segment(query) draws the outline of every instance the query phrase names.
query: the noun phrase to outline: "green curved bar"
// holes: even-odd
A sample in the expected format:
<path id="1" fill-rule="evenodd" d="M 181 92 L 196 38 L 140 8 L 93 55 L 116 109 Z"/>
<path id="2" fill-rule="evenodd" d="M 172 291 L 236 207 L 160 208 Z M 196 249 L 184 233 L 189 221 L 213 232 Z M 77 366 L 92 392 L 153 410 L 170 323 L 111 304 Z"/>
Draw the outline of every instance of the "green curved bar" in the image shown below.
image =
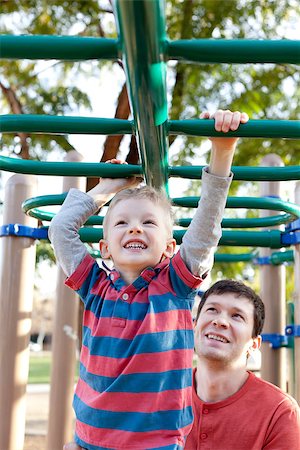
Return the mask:
<path id="1" fill-rule="evenodd" d="M 168 41 L 166 50 L 169 59 L 173 59 L 194 62 L 198 62 L 207 64 L 212 63 L 225 63 L 229 64 L 236 63 L 242 64 L 249 63 L 266 63 L 289 64 L 300 64 L 300 40 L 250 40 L 242 39 L 238 40 L 212 39 L 193 39 L 191 40 L 186 40 Z"/>
<path id="2" fill-rule="evenodd" d="M 147 184 L 168 191 L 168 163 L 167 112 L 166 69 L 166 61 L 164 57 L 166 34 L 164 2 L 159 0 L 138 0 L 132 1 L 114 0 L 114 8 L 118 31 L 120 39 L 119 43 L 122 53 L 130 101 L 135 122 L 141 160 Z"/>
<path id="3" fill-rule="evenodd" d="M 55 59 L 69 61 L 75 61 L 97 59 L 116 59 L 119 57 L 118 52 L 118 43 L 117 39 L 87 37 L 67 36 L 43 35 L 0 35 L 1 58 L 10 59 L 26 59 L 35 60 L 39 59 L 44 60 Z"/>
<path id="4" fill-rule="evenodd" d="M 120 119 L 90 118 L 75 116 L 61 116 L 20 114 L 16 115 L 11 114 L 0 116 L 0 131 L 12 133 L 20 132 L 37 133 L 62 134 L 96 134 L 113 135 L 134 134 L 134 122 L 132 121 Z"/>
<path id="5" fill-rule="evenodd" d="M 254 197 L 253 198 L 245 197 L 227 197 L 226 208 L 244 208 L 249 209 L 253 208 L 258 209 L 262 209 L 278 211 L 283 211 L 291 215 L 291 220 L 294 220 L 300 217 L 300 207 L 294 204 L 277 198 L 263 197 L 258 198 Z M 196 208 L 198 204 L 199 197 L 184 197 L 182 198 L 173 198 L 172 201 L 176 206 L 180 206 L 192 208 Z"/>
<path id="6" fill-rule="evenodd" d="M 267 227 L 288 223 L 300 217 L 300 207 L 289 202 L 286 202 L 280 199 L 268 198 L 228 197 L 226 205 L 227 208 L 247 208 L 264 209 L 280 211 L 285 211 L 285 214 L 268 217 L 243 219 L 223 219 L 222 224 L 222 228 L 244 228 Z M 66 193 L 62 194 L 34 197 L 25 201 L 22 206 L 24 212 L 29 215 L 43 221 L 51 221 L 55 214 L 38 209 L 39 207 L 44 206 L 61 205 L 66 197 Z M 199 197 L 191 197 L 189 198 L 178 198 L 173 199 L 173 203 L 178 206 L 192 207 L 196 207 L 198 203 Z M 103 221 L 103 217 L 99 216 L 92 216 L 87 220 L 86 225 L 102 225 Z M 190 217 L 176 220 L 176 224 L 183 227 L 187 227 L 191 221 Z"/>
<path id="7" fill-rule="evenodd" d="M 0 155 L 0 169 L 6 171 L 18 173 L 41 175 L 64 176 L 117 177 L 125 177 L 135 175 L 139 175 L 143 173 L 140 165 L 117 165 L 101 163 L 69 162 L 45 162 L 29 160 L 23 160 Z M 243 167 L 233 166 L 234 180 L 253 181 L 277 181 L 300 180 L 300 166 L 276 167 Z M 201 179 L 203 166 L 173 167 L 169 166 L 169 175 L 172 177 L 179 177 L 191 179 Z"/>
<path id="8" fill-rule="evenodd" d="M 240 125 L 237 131 L 229 131 L 225 137 L 231 137 L 235 136 L 244 137 L 269 138 L 285 138 L 296 139 L 300 138 L 300 121 L 286 120 L 251 120 L 244 124 Z M 220 136 L 225 134 L 214 130 L 214 120 L 193 119 L 191 120 L 175 120 L 169 121 L 169 134 L 199 136 Z"/>

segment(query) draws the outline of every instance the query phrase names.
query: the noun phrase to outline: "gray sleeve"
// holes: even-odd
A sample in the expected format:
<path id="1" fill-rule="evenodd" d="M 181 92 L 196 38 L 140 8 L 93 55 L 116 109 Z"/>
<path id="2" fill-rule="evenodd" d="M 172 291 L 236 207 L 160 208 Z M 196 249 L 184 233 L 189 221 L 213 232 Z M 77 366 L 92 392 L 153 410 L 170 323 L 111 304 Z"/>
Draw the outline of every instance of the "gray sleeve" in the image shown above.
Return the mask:
<path id="1" fill-rule="evenodd" d="M 201 197 L 195 215 L 184 236 L 182 242 L 180 249 L 180 253 L 188 268 L 193 274 L 201 277 L 206 276 L 207 272 L 212 268 L 215 248 L 217 246 L 222 234 L 221 225 L 229 188 L 232 180 L 232 173 L 230 177 L 219 177 L 208 173 L 207 168 L 204 168 L 202 174 L 202 186 Z"/>
<path id="2" fill-rule="evenodd" d="M 90 196 L 76 189 L 72 188 L 69 192 L 59 212 L 52 220 L 49 229 L 49 238 L 53 246 L 56 258 L 68 278 L 71 275 L 88 253 L 86 246 L 81 242 L 78 231 L 88 218 L 98 210 L 97 206 Z"/>

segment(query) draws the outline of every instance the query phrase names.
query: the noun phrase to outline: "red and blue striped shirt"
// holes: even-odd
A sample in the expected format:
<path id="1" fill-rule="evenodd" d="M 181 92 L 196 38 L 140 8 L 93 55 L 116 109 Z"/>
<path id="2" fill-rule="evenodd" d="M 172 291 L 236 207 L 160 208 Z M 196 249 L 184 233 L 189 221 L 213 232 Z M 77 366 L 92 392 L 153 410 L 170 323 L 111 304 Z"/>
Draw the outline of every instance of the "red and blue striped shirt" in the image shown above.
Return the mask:
<path id="1" fill-rule="evenodd" d="M 126 285 L 117 271 L 113 270 L 109 273 L 99 267 L 90 255 L 86 256 L 74 272 L 66 281 L 67 285 L 78 292 L 85 305 L 83 321 L 83 342 L 80 360 L 80 377 L 77 385 L 73 404 L 76 415 L 76 443 L 91 450 L 108 449 L 126 449 L 130 450 L 161 449 L 172 450 L 184 448 L 185 439 L 191 428 L 193 419 L 192 408 L 192 361 L 194 344 L 191 311 L 195 294 L 202 280 L 189 271 L 178 252 L 171 260 L 166 259 L 154 268 L 146 268 L 131 285 Z"/>

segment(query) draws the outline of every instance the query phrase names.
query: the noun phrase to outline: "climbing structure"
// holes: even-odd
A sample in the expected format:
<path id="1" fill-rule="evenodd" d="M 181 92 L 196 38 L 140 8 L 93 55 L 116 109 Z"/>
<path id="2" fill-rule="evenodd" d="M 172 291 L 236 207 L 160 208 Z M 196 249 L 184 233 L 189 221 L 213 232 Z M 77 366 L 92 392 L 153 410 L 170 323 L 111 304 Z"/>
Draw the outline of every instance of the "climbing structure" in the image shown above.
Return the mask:
<path id="1" fill-rule="evenodd" d="M 0 131 L 4 133 L 26 132 L 31 133 L 96 134 L 114 135 L 119 134 L 136 134 L 141 162 L 140 166 L 74 162 L 45 162 L 14 159 L 0 155 L 0 169 L 17 173 L 26 174 L 85 177 L 89 176 L 114 177 L 144 174 L 147 183 L 168 193 L 168 177 L 201 178 L 201 167 L 170 167 L 168 161 L 168 137 L 172 134 L 176 135 L 217 136 L 212 120 L 168 120 L 166 81 L 167 61 L 172 60 L 213 64 L 276 63 L 281 64 L 300 63 L 300 41 L 271 41 L 206 39 L 169 41 L 165 33 L 164 2 L 159 0 L 137 0 L 127 1 L 115 0 L 114 5 L 118 31 L 118 39 L 54 36 L 0 36 L 1 57 L 7 59 L 53 59 L 73 61 L 95 59 L 122 59 L 125 70 L 133 120 L 27 115 L 1 115 Z M 224 219 L 222 226 L 231 230 L 224 230 L 220 245 L 245 246 L 279 249 L 293 247 L 293 251 L 273 253 L 269 262 L 293 260 L 298 280 L 300 272 L 300 206 L 275 198 L 228 198 L 227 208 L 251 208 L 277 211 L 273 216 L 254 219 Z M 45 222 L 52 220 L 53 214 L 39 208 L 62 204 L 65 194 L 28 198 L 23 205 L 24 212 L 44 222 L 42 228 L 13 223 L 5 223 L 0 230 L 1 237 L 19 237 L 29 239 L 47 239 L 47 228 Z M 295 321 L 287 325 L 285 332 L 267 333 L 264 338 L 275 349 L 289 345 L 295 353 L 294 380 L 294 395 L 300 400 L 300 289 L 297 281 L 294 313 Z M 279 120 L 251 120 L 234 132 L 228 132 L 226 136 L 300 139 L 300 125 L 298 121 Z M 235 180 L 266 181 L 300 180 L 300 166 L 288 167 L 233 167 Z M 18 415 L 19 424 L 8 406 L 2 402 L 0 416 L 9 418 L 0 424 L 0 447 L 9 450 L 21 450 L 22 445 L 13 438 L 13 431 L 24 419 L 24 415 Z M 79 232 L 84 242 L 97 242 L 102 236 L 102 230 L 91 225 L 102 225 L 102 218 L 94 215 Z M 252 260 L 260 263 L 258 254 L 220 255 L 216 259 L 238 260 Z M 198 198 L 178 198 L 173 200 L 175 205 L 193 207 L 197 204 Z M 175 238 L 180 242 L 190 218 L 182 218 L 176 223 L 183 228 L 174 231 Z M 60 430 L 53 428 L 49 430 L 48 450 L 63 444 L 54 440 Z M 12 379 L 11 364 L 2 380 Z M 17 387 L 1 383 L 0 392 Z M 4 361 L 5 345 L 0 347 L 0 361 Z M 285 230 L 268 229 L 276 225 L 285 225 Z M 4 305 L 2 321 L 6 321 Z M 3 305 L 10 302 L 3 296 Z"/>

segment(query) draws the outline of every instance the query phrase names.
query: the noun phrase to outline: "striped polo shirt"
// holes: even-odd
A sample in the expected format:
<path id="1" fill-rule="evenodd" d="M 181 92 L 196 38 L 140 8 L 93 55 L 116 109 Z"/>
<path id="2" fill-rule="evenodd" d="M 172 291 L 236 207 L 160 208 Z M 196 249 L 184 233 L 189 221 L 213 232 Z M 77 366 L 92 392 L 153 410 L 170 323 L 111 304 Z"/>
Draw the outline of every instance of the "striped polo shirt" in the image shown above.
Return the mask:
<path id="1" fill-rule="evenodd" d="M 84 303 L 83 330 L 83 339 L 80 360 L 80 376 L 75 392 L 73 404 L 76 416 L 75 440 L 79 445 L 90 450 L 109 449 L 113 450 L 126 449 L 130 450 L 161 449 L 169 450 L 182 449 L 192 425 L 192 361 L 194 344 L 191 311 L 195 295 L 202 280 L 189 271 L 178 252 L 171 260 L 166 259 L 154 268 L 146 268 L 132 284 L 126 285 L 116 270 L 107 273 L 88 254 L 65 283 L 79 294 Z"/>

